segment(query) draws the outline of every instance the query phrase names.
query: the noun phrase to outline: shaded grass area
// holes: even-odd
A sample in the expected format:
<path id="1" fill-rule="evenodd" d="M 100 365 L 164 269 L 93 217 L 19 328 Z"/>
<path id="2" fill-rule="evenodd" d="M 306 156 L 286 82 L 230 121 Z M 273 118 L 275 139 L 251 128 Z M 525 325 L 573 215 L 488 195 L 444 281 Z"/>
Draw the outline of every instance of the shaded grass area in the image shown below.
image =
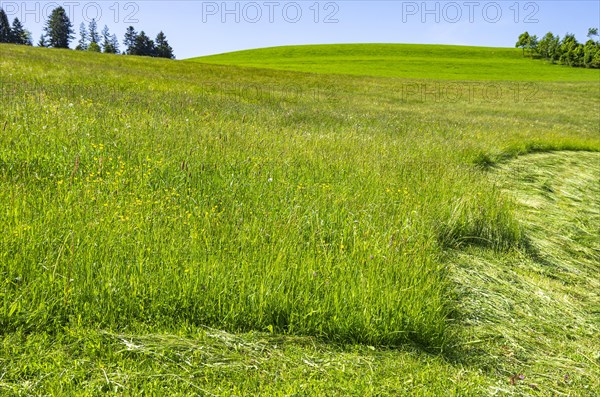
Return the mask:
<path id="1" fill-rule="evenodd" d="M 445 395 L 454 396 L 478 396 L 484 391 L 480 384 L 485 380 L 482 375 L 452 366 L 438 356 L 430 356 L 416 349 L 388 350 L 362 345 L 338 347 L 316 341 L 312 338 L 275 337 L 270 335 L 253 333 L 237 335 L 210 329 L 201 329 L 187 335 L 165 334 L 117 334 L 91 330 L 78 330 L 58 335 L 37 334 L 28 336 L 13 333 L 3 339 L 4 347 L 0 359 L 5 370 L 0 382 L 0 391 L 5 395 L 133 396 L 137 395 L 204 396 L 290 396 L 295 395 L 316 396 L 320 395 L 347 396 L 406 395 L 423 396 Z"/>

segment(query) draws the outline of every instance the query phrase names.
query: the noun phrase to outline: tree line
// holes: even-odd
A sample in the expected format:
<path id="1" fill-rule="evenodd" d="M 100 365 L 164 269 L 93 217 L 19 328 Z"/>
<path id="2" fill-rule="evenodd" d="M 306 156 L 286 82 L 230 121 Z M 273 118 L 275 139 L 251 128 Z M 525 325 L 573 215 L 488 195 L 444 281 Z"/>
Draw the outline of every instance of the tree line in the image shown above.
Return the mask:
<path id="1" fill-rule="evenodd" d="M 123 43 L 125 47 L 122 54 L 168 58 L 175 59 L 172 47 L 170 46 L 164 33 L 160 31 L 155 40 L 150 39 L 143 30 L 138 34 L 132 26 L 128 26 Z M 41 47 L 62 48 L 69 48 L 69 45 L 74 38 L 73 26 L 63 7 L 58 7 L 53 10 L 46 23 L 37 45 Z M 111 34 L 106 24 L 99 34 L 96 21 L 92 19 L 87 26 L 82 22 L 79 28 L 79 39 L 75 50 L 120 54 L 119 42 L 116 34 Z M 4 9 L 0 8 L 0 43 L 5 43 L 33 45 L 31 33 L 25 29 L 19 20 L 15 18 L 11 27 Z"/>
<path id="2" fill-rule="evenodd" d="M 578 42 L 574 34 L 567 33 L 562 39 L 557 35 L 555 36 L 552 32 L 548 32 L 545 36 L 540 39 L 535 35 L 530 35 L 527 31 L 521 34 L 516 42 L 515 47 L 523 49 L 523 57 L 527 53 L 533 58 L 542 58 L 551 62 L 575 67 L 600 68 L 600 43 L 599 39 L 598 28 L 589 28 L 587 35 L 588 39 L 585 44 Z"/>
<path id="3" fill-rule="evenodd" d="M 31 34 L 28 30 L 27 31 L 17 17 L 14 19 L 12 25 L 9 22 L 7 15 L 4 10 L 0 7 L 0 43 L 6 43 L 28 45 L 32 46 L 32 41 Z"/>

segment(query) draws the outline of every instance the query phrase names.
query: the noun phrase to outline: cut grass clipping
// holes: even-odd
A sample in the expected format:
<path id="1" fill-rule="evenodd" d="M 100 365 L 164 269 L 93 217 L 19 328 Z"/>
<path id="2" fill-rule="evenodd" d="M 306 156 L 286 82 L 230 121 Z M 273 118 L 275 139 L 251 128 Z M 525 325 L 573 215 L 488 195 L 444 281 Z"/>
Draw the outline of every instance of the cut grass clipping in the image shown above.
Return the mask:
<path id="1" fill-rule="evenodd" d="M 567 392 L 576 395 L 593 396 L 600 392 L 600 276 L 600 154 L 584 152 L 558 152 L 527 155 L 502 165 L 494 174 L 499 186 L 518 203 L 517 215 L 527 234 L 527 245 L 522 251 L 500 254 L 474 248 L 454 252 L 449 256 L 453 266 L 452 276 L 458 287 L 458 300 L 461 314 L 460 323 L 467 326 L 463 336 L 466 361 L 482 367 L 490 367 L 517 383 L 517 391 L 525 394 L 537 391 L 539 395 L 560 395 Z M 516 390 L 510 382 L 493 387 L 494 393 L 509 393 Z"/>

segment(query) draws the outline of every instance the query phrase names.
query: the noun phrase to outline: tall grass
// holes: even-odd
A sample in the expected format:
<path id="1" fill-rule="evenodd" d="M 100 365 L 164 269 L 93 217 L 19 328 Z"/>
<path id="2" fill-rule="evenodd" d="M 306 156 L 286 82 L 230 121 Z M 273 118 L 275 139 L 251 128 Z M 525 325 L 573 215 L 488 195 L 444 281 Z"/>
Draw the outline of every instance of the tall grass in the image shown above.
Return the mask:
<path id="1" fill-rule="evenodd" d="M 537 112 L 561 99 L 553 84 L 541 85 L 534 105 L 527 106 L 510 96 L 492 104 L 480 101 L 442 103 L 394 98 L 394 83 L 387 80 L 313 76 L 289 73 L 24 48 L 2 45 L 1 53 L 0 158 L 0 264 L 2 300 L 0 330 L 59 330 L 69 324 L 123 330 L 147 325 L 167 329 L 210 324 L 230 331 L 257 330 L 319 336 L 331 340 L 393 345 L 412 341 L 434 349 L 443 347 L 449 339 L 447 316 L 451 309 L 442 256 L 443 249 L 472 243 L 506 251 L 523 239 L 510 202 L 505 200 L 476 163 L 480 155 L 500 156 L 523 142 L 532 142 L 550 149 L 565 146 L 598 149 L 597 129 L 582 118 L 599 98 L 589 98 L 587 108 L 561 103 L 565 107 L 540 119 Z M 586 97 L 589 84 L 568 83 L 574 97 Z M 494 113 L 499 105 L 512 119 Z"/>

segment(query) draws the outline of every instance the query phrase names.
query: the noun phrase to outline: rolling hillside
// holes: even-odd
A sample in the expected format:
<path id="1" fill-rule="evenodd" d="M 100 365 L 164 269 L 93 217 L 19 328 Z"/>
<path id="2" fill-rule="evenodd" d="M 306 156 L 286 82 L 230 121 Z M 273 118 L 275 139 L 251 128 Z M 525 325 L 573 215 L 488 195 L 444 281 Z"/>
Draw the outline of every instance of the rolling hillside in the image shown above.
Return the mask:
<path id="1" fill-rule="evenodd" d="M 520 49 L 439 45 L 391 44 L 338 44 L 336 45 L 311 45 L 274 47 L 241 51 L 189 59 L 195 62 L 317 73 L 391 77 L 417 79 L 508 81 L 598 81 L 598 70 L 581 70 L 549 64 L 541 61 L 533 62 L 528 58 L 524 58 Z"/>
<path id="2" fill-rule="evenodd" d="M 520 57 L 519 50 L 431 46 L 378 45 L 314 46 L 258 50 L 180 61 L 0 45 L 0 260 L 1 395 L 413 395 L 417 396 L 554 395 L 594 396 L 600 388 L 599 314 L 600 206 L 597 180 L 600 172 L 599 71 L 558 67 Z"/>

